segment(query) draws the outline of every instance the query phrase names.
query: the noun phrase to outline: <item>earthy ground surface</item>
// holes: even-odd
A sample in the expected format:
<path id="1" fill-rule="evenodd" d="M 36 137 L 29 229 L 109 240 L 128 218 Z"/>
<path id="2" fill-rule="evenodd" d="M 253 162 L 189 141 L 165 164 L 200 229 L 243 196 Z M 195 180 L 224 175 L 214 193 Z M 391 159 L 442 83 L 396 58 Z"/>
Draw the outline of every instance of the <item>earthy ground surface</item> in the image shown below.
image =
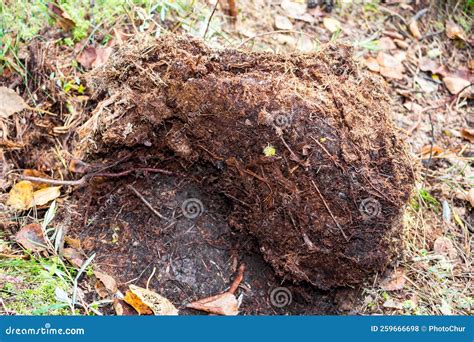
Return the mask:
<path id="1" fill-rule="evenodd" d="M 61 28 L 45 25 L 42 36 L 8 51 L 4 37 L 2 84 L 18 92 L 27 102 L 30 108 L 1 118 L 3 171 L 1 203 L 10 203 L 8 193 L 20 174 L 50 179 L 80 180 L 85 173 L 100 172 L 104 175 L 73 186 L 63 183 L 57 198 L 51 183 L 45 192 L 59 205 L 56 215 L 44 232 L 45 239 L 28 233 L 48 245 L 25 258 L 13 236 L 28 223 L 45 221 L 49 204 L 25 211 L 3 206 L 0 252 L 0 296 L 4 313 L 30 313 L 39 306 L 37 313 L 70 313 L 68 299 L 77 295 L 82 306 L 77 312 L 112 314 L 113 291 L 103 292 L 96 270 L 112 275 L 123 293 L 130 283 L 151 289 L 169 299 L 185 314 L 199 313 L 182 307 L 188 302 L 220 293 L 228 288 L 240 264 L 246 264 L 244 278 L 236 294 L 241 314 L 336 314 L 340 313 L 465 314 L 472 312 L 472 229 L 474 214 L 469 195 L 473 182 L 471 169 L 473 114 L 469 97 L 472 66 L 470 20 L 463 3 L 452 9 L 419 3 L 337 5 L 330 14 L 319 8 L 310 9 L 298 2 L 269 3 L 254 1 L 239 3 L 237 20 L 224 15 L 219 6 L 208 25 L 213 6 L 203 2 L 191 10 L 167 8 L 166 19 L 148 7 L 133 7 L 112 26 L 103 20 L 87 40 L 76 36 L 81 23 L 75 16 L 76 26 L 71 32 L 63 25 L 70 24 L 64 12 L 52 9 Z M 110 101 L 93 90 L 84 71 L 91 69 L 94 75 L 112 52 L 127 45 L 126 40 L 144 31 L 149 36 L 166 29 L 206 37 L 207 44 L 217 47 L 237 47 L 245 51 L 270 51 L 282 53 L 309 52 L 321 49 L 321 43 L 333 40 L 354 45 L 354 55 L 362 67 L 381 74 L 387 83 L 393 107 L 392 118 L 402 139 L 409 143 L 414 157 L 413 170 L 419 173 L 416 188 L 404 215 L 404 255 L 391 264 L 390 268 L 362 286 L 321 291 L 304 282 L 294 283 L 295 275 L 290 272 L 275 274 L 256 228 L 247 228 L 253 235 L 227 225 L 237 203 L 249 200 L 231 191 L 208 191 L 221 182 L 219 168 L 224 173 L 228 164 L 216 162 L 212 143 L 204 143 L 211 164 L 198 164 L 190 177 L 182 176 L 187 166 L 186 158 L 167 175 L 173 158 L 165 152 L 149 154 L 132 150 L 133 164 L 126 154 L 103 153 L 110 143 L 125 145 L 136 124 L 125 116 L 112 118 L 123 122 L 119 132 L 124 139 L 113 139 L 97 146 L 102 155 L 87 159 L 90 165 L 70 165 L 76 151 L 89 144 L 83 144 L 98 112 L 107 116 L 121 115 L 131 108 L 125 97 L 118 95 Z M 163 80 L 137 58 L 128 64 L 140 79 L 135 85 L 149 84 L 158 89 Z M 263 156 L 274 152 L 265 149 L 268 143 L 279 153 L 289 153 L 282 142 L 257 137 L 254 149 Z M 197 217 L 183 215 L 183 203 L 190 198 L 199 200 Z M 157 142 L 141 140 L 145 152 Z M 281 302 L 275 302 L 275 289 L 281 288 Z M 323 84 L 332 80 L 329 74 L 320 77 Z M 147 128 L 140 128 L 138 138 L 146 136 Z M 322 210 L 328 221 L 334 222 L 328 212 Z M 250 183 L 257 190 L 265 183 Z M 176 154 L 181 143 L 170 147 Z M 68 47 L 68 37 L 78 42 Z M 135 107 L 146 101 L 136 98 Z M 336 213 L 337 219 L 345 219 L 342 213 Z M 360 126 L 378 127 L 369 122 Z M 120 90 L 120 82 L 110 88 Z M 389 204 L 382 201 L 382 212 Z M 108 291 L 111 282 L 103 281 Z"/>

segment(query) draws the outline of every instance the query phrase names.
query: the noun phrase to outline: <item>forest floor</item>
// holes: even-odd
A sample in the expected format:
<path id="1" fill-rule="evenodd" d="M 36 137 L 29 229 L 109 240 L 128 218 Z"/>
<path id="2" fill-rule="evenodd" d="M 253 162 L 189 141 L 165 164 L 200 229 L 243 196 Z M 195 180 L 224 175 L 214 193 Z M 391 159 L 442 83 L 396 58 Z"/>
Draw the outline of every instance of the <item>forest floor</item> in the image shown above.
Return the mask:
<path id="1" fill-rule="evenodd" d="M 430 315 L 471 314 L 473 306 L 472 255 L 474 224 L 474 173 L 471 166 L 474 159 L 474 113 L 472 108 L 474 69 L 472 21 L 474 7 L 470 0 L 445 9 L 413 1 L 368 1 L 358 5 L 344 0 L 333 8 L 323 7 L 308 8 L 302 1 L 237 0 L 237 16 L 224 5 L 215 7 L 214 2 L 144 1 L 126 2 L 107 0 L 91 8 L 88 1 L 76 0 L 47 5 L 42 2 L 16 1 L 2 3 L 0 29 L 0 85 L 15 91 L 23 100 L 2 89 L 0 96 L 9 109 L 0 109 L 0 285 L 0 314 L 125 314 L 148 313 L 130 297 L 142 297 L 131 284 L 151 290 L 167 298 L 185 315 L 199 312 L 185 308 L 187 303 L 226 291 L 236 276 L 241 281 L 238 290 L 221 303 L 223 310 L 233 310 L 236 304 L 241 314 L 384 314 Z M 208 194 L 193 181 L 162 174 L 122 178 L 114 183 L 98 182 L 93 189 L 82 186 L 56 186 L 18 181 L 20 176 L 75 180 L 85 164 L 68 164 L 80 126 L 90 118 L 96 104 L 92 90 L 86 81 L 87 72 L 104 64 L 113 52 L 137 37 L 162 35 L 166 32 L 203 37 L 209 46 L 280 53 L 317 51 L 327 41 L 352 45 L 355 57 L 362 67 L 381 75 L 388 84 L 393 104 L 392 118 L 400 135 L 409 145 L 414 156 L 413 168 L 419 175 L 415 190 L 404 214 L 404 254 L 392 268 L 365 286 L 324 291 L 277 277 L 263 259 L 253 238 L 234 232 L 225 221 L 230 208 L 221 197 Z M 190 197 L 200 199 L 199 220 L 195 221 L 181 211 L 181 202 Z M 159 215 L 173 218 L 172 224 L 164 224 Z M 127 303 L 133 303 L 134 310 L 122 300 L 121 292 L 128 294 Z M 241 264 L 247 265 L 242 280 L 238 271 Z M 33 196 L 37 205 L 31 206 Z"/>

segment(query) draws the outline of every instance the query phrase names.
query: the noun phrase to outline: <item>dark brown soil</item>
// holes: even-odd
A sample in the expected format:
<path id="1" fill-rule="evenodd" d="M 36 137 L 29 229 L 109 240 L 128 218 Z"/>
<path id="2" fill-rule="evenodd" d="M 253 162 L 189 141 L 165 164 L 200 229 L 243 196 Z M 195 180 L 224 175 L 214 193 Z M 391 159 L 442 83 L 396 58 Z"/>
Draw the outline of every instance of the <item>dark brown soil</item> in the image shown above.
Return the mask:
<path id="1" fill-rule="evenodd" d="M 158 267 L 161 278 L 155 290 L 170 291 L 167 282 L 179 282 L 173 289 L 181 300 L 194 299 L 196 293 L 214 294 L 225 287 L 233 270 L 228 261 L 233 266 L 248 254 L 254 259 L 258 249 L 279 278 L 311 285 L 321 289 L 358 284 L 388 265 L 399 249 L 400 215 L 413 186 L 414 178 L 404 145 L 395 135 L 390 116 L 390 105 L 383 82 L 360 71 L 354 62 L 349 47 L 326 45 L 320 52 L 308 55 L 247 54 L 236 50 L 212 51 L 195 39 L 166 36 L 152 42 L 143 42 L 123 48 L 108 64 L 91 75 L 99 104 L 89 120 L 79 131 L 83 142 L 77 146 L 76 156 L 89 162 L 108 164 L 131 152 L 127 160 L 114 168 L 116 172 L 147 167 L 158 167 L 173 172 L 176 176 L 167 180 L 161 175 L 139 172 L 134 174 L 141 177 L 136 188 L 154 200 L 154 204 L 170 222 L 154 216 L 131 191 L 122 192 L 117 198 L 130 197 L 122 211 L 118 211 L 119 203 L 113 205 L 116 228 L 102 211 L 91 225 L 95 237 L 91 250 L 101 250 L 102 240 L 110 241 L 115 228 L 120 241 L 129 249 L 128 257 L 113 264 L 129 277 L 141 270 L 144 278 L 151 270 L 144 271 L 142 261 Z M 189 199 L 202 204 L 205 214 L 197 217 L 197 221 L 175 221 L 187 209 L 182 206 Z M 248 275 L 275 285 L 273 272 L 261 261 L 249 267 Z M 108 179 L 101 186 L 105 188 L 102 203 L 116 191 L 125 191 L 122 181 L 130 183 L 133 178 Z M 259 286 L 250 281 L 252 297 L 269 288 L 268 284 Z M 106 260 L 121 256 L 108 241 Z M 269 144 L 276 149 L 275 156 L 265 156 L 263 151 Z M 89 194 L 95 186 L 86 188 L 80 200 L 95 197 Z M 101 206 L 93 203 L 87 219 Z M 87 229 L 81 233 L 91 236 Z"/>

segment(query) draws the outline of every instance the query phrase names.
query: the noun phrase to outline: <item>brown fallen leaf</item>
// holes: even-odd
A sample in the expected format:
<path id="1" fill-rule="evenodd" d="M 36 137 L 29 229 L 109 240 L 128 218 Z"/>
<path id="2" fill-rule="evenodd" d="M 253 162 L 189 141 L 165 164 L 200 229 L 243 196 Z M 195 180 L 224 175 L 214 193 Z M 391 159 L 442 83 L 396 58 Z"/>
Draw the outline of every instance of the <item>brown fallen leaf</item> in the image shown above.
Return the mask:
<path id="1" fill-rule="evenodd" d="M 76 57 L 77 61 L 85 68 L 89 69 L 98 67 L 104 64 L 109 58 L 113 50 L 111 47 L 96 47 L 89 46 L 84 48 L 82 52 Z"/>
<path id="2" fill-rule="evenodd" d="M 474 208 L 474 188 L 471 188 L 468 193 L 467 192 L 466 198 L 470 203 L 473 208 Z"/>
<path id="3" fill-rule="evenodd" d="M 132 306 L 139 314 L 143 314 L 166 315 L 178 315 L 178 311 L 174 305 L 166 298 L 150 290 L 145 289 L 134 285 L 129 285 L 129 291 L 127 291 L 125 296 L 124 301 Z"/>
<path id="4" fill-rule="evenodd" d="M 98 282 L 102 284 L 108 293 L 101 297 L 105 297 L 109 294 L 113 295 L 117 292 L 118 288 L 116 280 L 112 277 L 111 276 L 104 273 L 98 271 L 94 271 L 94 274 L 98 280 Z"/>
<path id="5" fill-rule="evenodd" d="M 49 2 L 48 9 L 51 15 L 56 21 L 57 24 L 62 30 L 67 32 L 72 30 L 76 25 L 75 23 L 69 15 L 61 8 L 59 4 L 53 2 Z"/>
<path id="6" fill-rule="evenodd" d="M 2 86 L 0 88 L 0 118 L 6 119 L 12 115 L 24 109 L 28 108 L 27 104 L 24 101 L 15 91 L 6 87 Z"/>
<path id="7" fill-rule="evenodd" d="M 44 233 L 41 227 L 38 223 L 34 223 L 23 226 L 16 234 L 15 237 L 16 242 L 23 246 L 25 249 L 37 252 L 43 251 L 47 249 L 47 243 L 45 238 Z"/>
<path id="8" fill-rule="evenodd" d="M 53 187 L 43 188 L 33 192 L 33 199 L 31 203 L 31 206 L 35 206 L 33 205 L 39 206 L 44 205 L 52 201 L 60 196 L 60 190 L 61 186 L 55 186 L 57 187 Z"/>
<path id="9" fill-rule="evenodd" d="M 379 72 L 380 71 L 380 67 L 377 61 L 374 57 L 370 57 L 370 56 L 366 58 L 363 61 L 366 67 L 371 71 L 375 72 Z"/>
<path id="10" fill-rule="evenodd" d="M 403 270 L 399 269 L 397 269 L 391 276 L 384 280 L 381 284 L 381 288 L 386 291 L 394 291 L 403 289 L 406 282 L 406 279 Z"/>
<path id="11" fill-rule="evenodd" d="M 470 141 L 472 143 L 474 143 L 474 129 L 468 128 L 464 128 L 460 130 L 460 133 L 463 138 Z"/>
<path id="12" fill-rule="evenodd" d="M 435 240 L 433 250 L 435 254 L 448 256 L 447 257 L 452 260 L 456 259 L 458 255 L 451 240 L 446 237 L 443 236 L 439 237 Z"/>
<path id="13" fill-rule="evenodd" d="M 231 315 L 238 315 L 238 302 L 234 294 L 227 292 L 221 294 L 210 297 L 203 299 L 187 304 L 186 307 L 206 312 L 213 314 L 230 316 Z"/>
<path id="14" fill-rule="evenodd" d="M 223 293 L 196 301 L 188 304 L 187 307 L 193 309 L 199 310 L 213 314 L 230 316 L 231 315 L 238 315 L 238 302 L 234 294 L 237 290 L 244 277 L 245 266 L 243 263 L 239 268 L 237 274 L 228 291 Z"/>
<path id="15" fill-rule="evenodd" d="M 428 71 L 432 73 L 436 73 L 436 71 L 440 68 L 440 64 L 434 60 L 431 59 L 427 57 L 424 57 L 420 59 L 419 64 L 420 70 L 427 72 Z"/>
<path id="16" fill-rule="evenodd" d="M 446 35 L 451 39 L 460 39 L 466 41 L 466 37 L 464 32 L 462 28 L 458 25 L 455 23 L 451 21 L 447 21 L 446 24 Z"/>
<path id="17" fill-rule="evenodd" d="M 380 67 L 380 74 L 385 77 L 397 79 L 403 79 L 403 73 L 405 69 L 401 62 L 403 59 L 404 55 L 400 55 L 394 56 L 388 54 L 380 51 L 377 56 L 376 60 Z"/>
<path id="18" fill-rule="evenodd" d="M 415 38 L 418 40 L 420 40 L 422 37 L 422 35 L 419 28 L 418 23 L 416 20 L 412 20 L 409 24 L 409 28 L 410 32 L 413 36 Z"/>
<path id="19" fill-rule="evenodd" d="M 379 41 L 379 45 L 382 50 L 393 50 L 397 48 L 397 47 L 392 39 L 388 37 L 382 37 Z"/>
<path id="20" fill-rule="evenodd" d="M 80 251 L 74 248 L 67 247 L 69 248 L 63 248 L 63 255 L 69 263 L 73 266 L 77 268 L 79 268 L 83 265 L 84 261 L 83 255 L 82 255 Z"/>
<path id="21" fill-rule="evenodd" d="M 6 204 L 14 209 L 19 210 L 25 210 L 31 207 L 31 204 L 33 200 L 33 184 L 28 181 L 20 181 L 13 186 L 9 193 L 9 196 L 7 200 Z"/>
<path id="22" fill-rule="evenodd" d="M 446 87 L 451 94 L 455 95 L 459 94 L 459 96 L 464 97 L 472 98 L 474 94 L 474 86 L 470 81 L 460 77 L 451 76 L 443 77 L 443 81 Z"/>
<path id="23" fill-rule="evenodd" d="M 72 248 L 78 249 L 78 250 L 82 249 L 82 247 L 81 240 L 72 238 L 69 236 L 65 236 L 64 240 L 66 244 Z"/>
<path id="24" fill-rule="evenodd" d="M 399 39 L 394 39 L 394 42 L 396 45 L 398 47 L 405 50 L 409 48 L 409 44 L 403 40 Z"/>
<path id="25" fill-rule="evenodd" d="M 280 15 L 276 14 L 274 18 L 274 24 L 276 29 L 283 30 L 291 30 L 293 29 L 293 25 L 291 21 L 285 16 Z"/>
<path id="26" fill-rule="evenodd" d="M 113 304 L 113 306 L 118 317 L 119 316 L 132 316 L 137 315 L 137 311 L 135 311 L 133 307 L 128 304 L 123 300 L 116 298 L 115 297 Z"/>
<path id="27" fill-rule="evenodd" d="M 81 173 L 81 174 L 85 173 L 90 169 L 90 165 L 86 163 L 79 159 L 72 159 L 69 164 L 69 168 L 68 166 L 69 171 L 73 172 L 74 173 Z"/>
<path id="28" fill-rule="evenodd" d="M 339 30 L 341 29 L 341 24 L 337 19 L 327 17 L 323 19 L 323 25 L 330 33 L 334 33 Z"/>

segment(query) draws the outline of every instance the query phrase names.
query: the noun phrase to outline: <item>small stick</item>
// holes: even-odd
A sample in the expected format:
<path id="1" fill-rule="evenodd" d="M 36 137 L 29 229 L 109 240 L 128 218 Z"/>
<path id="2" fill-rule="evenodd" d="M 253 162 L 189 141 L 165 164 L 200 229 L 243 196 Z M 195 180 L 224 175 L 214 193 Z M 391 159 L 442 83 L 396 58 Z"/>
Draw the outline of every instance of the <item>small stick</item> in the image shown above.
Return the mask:
<path id="1" fill-rule="evenodd" d="M 339 224 L 332 213 L 328 205 L 319 189 L 313 180 L 310 180 L 317 191 L 325 206 L 330 215 L 339 229 L 346 240 L 347 241 L 349 241 L 341 226 Z"/>
<path id="2" fill-rule="evenodd" d="M 207 33 L 213 16 L 216 10 L 219 3 L 219 2 L 220 1 L 216 0 L 216 2 L 211 13 L 207 23 L 205 31 L 203 35 L 203 39 L 205 39 Z"/>
<path id="3" fill-rule="evenodd" d="M 147 291 L 149 288 L 149 284 L 156 271 L 156 267 L 154 267 L 152 272 L 147 281 L 146 286 Z"/>
<path id="4" fill-rule="evenodd" d="M 137 197 L 139 197 L 146 206 L 157 216 L 165 220 L 169 221 L 169 219 L 165 217 L 161 214 L 155 209 L 153 207 L 133 186 L 129 184 L 129 185 L 126 186 L 135 193 Z"/>
<path id="5" fill-rule="evenodd" d="M 117 173 L 102 173 L 88 174 L 77 180 L 60 180 L 43 178 L 39 177 L 29 176 L 20 176 L 20 180 L 25 180 L 37 183 L 43 183 L 51 185 L 55 185 L 76 186 L 85 184 L 89 179 L 96 177 L 122 177 L 136 171 L 142 171 L 156 173 L 160 173 L 172 176 L 173 172 L 167 170 L 154 168 L 138 168 L 124 171 Z"/>
<path id="6" fill-rule="evenodd" d="M 235 293 L 243 279 L 245 268 L 245 264 L 243 264 L 239 267 L 237 275 L 231 285 L 228 291 L 226 292 L 233 294 Z"/>

